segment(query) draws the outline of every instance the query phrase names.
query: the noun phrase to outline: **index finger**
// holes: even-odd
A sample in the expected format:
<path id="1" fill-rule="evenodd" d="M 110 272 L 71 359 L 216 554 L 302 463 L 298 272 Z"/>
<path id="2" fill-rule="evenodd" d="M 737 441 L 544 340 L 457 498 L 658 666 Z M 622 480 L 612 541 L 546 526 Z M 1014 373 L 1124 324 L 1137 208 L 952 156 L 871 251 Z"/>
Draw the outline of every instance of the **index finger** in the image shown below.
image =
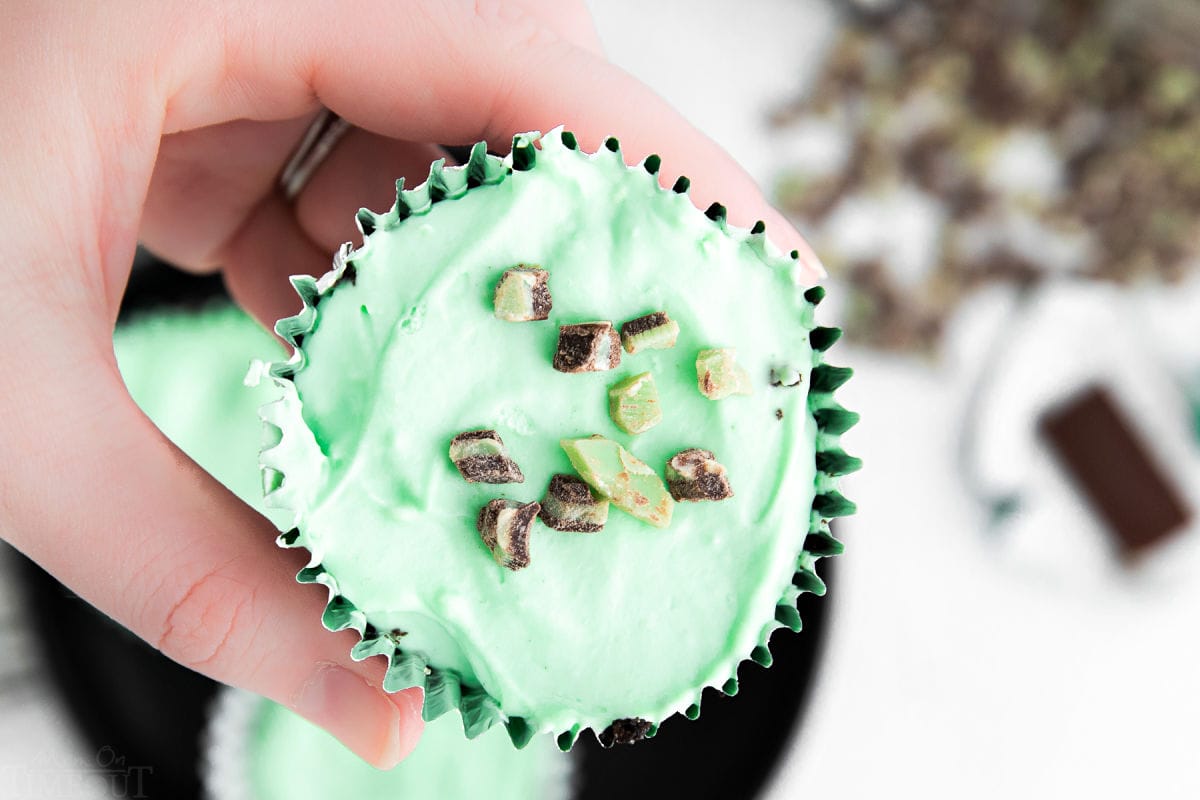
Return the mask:
<path id="1" fill-rule="evenodd" d="M 481 139 L 504 144 L 516 132 L 549 129 L 561 123 L 574 132 L 584 149 L 597 150 L 607 136 L 618 135 L 627 158 L 638 160 L 654 152 L 662 156 L 665 182 L 684 174 L 691 180 L 693 201 L 702 208 L 717 200 L 727 206 L 731 223 L 747 227 L 757 220 L 766 221 L 769 237 L 782 249 L 797 249 L 806 274 L 814 281 L 823 274 L 818 261 L 799 235 L 769 203 L 749 176 L 717 145 L 694 128 L 652 90 L 590 50 L 580 48 L 539 23 L 533 16 L 500 2 L 408 4 L 400 14 L 394 4 L 373 0 L 356 4 L 353 16 L 316 2 L 288 5 L 289 25 L 277 24 L 283 14 L 274 3 L 258 3 L 237 18 L 223 20 L 211 33 L 230 37 L 225 48 L 194 49 L 176 73 L 191 77 L 174 85 L 166 121 L 168 130 L 198 127 L 244 117 L 264 119 L 297 116 L 322 103 L 358 127 L 399 139 L 467 144 Z M 372 20 L 364 36 L 361 19 Z"/>

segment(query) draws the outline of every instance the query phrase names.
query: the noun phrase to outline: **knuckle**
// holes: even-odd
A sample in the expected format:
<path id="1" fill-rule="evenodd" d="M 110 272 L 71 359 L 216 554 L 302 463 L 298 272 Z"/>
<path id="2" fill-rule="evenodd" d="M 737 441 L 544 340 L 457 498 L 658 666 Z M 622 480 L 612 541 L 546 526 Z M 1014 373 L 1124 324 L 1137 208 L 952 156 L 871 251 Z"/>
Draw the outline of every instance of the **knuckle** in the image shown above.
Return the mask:
<path id="1" fill-rule="evenodd" d="M 171 659 L 194 670 L 205 672 L 224 672 L 248 651 L 245 620 L 253 600 L 252 590 L 215 570 L 187 583 L 165 614 L 161 633 L 155 643 L 157 648 Z"/>
<path id="2" fill-rule="evenodd" d="M 472 9 L 472 16 L 484 35 L 492 37 L 502 42 L 507 49 L 520 50 L 550 44 L 558 40 L 558 36 L 550 26 L 546 25 L 542 18 L 523 5 L 506 0 L 475 0 Z"/>

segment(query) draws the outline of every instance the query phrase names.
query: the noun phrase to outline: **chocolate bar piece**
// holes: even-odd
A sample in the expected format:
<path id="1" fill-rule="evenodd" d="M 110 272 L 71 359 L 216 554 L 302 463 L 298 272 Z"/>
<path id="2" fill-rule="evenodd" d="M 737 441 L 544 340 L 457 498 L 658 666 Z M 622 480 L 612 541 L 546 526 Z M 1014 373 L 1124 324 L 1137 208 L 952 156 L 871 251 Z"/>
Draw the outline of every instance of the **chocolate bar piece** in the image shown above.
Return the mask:
<path id="1" fill-rule="evenodd" d="M 534 520 L 538 516 L 541 506 L 536 502 L 524 504 L 504 499 L 496 499 L 487 503 L 480 511 L 477 517 L 477 528 L 483 541 L 492 553 L 497 563 L 506 568 L 514 571 L 529 566 L 529 536 Z"/>
<path id="2" fill-rule="evenodd" d="M 575 373 L 612 370 L 621 364 L 621 341 L 610 321 L 602 321 L 560 326 L 558 343 L 552 365 L 555 370 L 567 373 Z"/>
<path id="3" fill-rule="evenodd" d="M 510 457 L 499 434 L 493 430 L 476 430 L 459 434 L 451 441 L 449 453 L 452 461 L 467 482 L 492 484 L 523 483 L 524 477 L 518 465 Z"/>
<path id="4" fill-rule="evenodd" d="M 660 311 L 627 322 L 622 325 L 620 332 L 622 343 L 626 352 L 632 355 L 642 350 L 651 349 L 668 349 L 674 347 L 679 333 L 679 325 L 665 313 Z"/>
<path id="5" fill-rule="evenodd" d="M 665 472 L 668 488 L 672 497 L 677 501 L 719 501 L 733 496 L 733 492 L 728 480 L 726 468 L 718 462 L 711 451 L 693 448 L 681 452 L 675 455 L 668 461 Z"/>
<path id="6" fill-rule="evenodd" d="M 548 285 L 548 272 L 536 265 L 530 266 L 521 264 L 516 267 L 506 270 L 498 282 L 494 292 L 494 314 L 499 319 L 512 322 L 534 321 L 547 319 L 552 308 L 552 300 Z"/>
<path id="7" fill-rule="evenodd" d="M 608 517 L 609 500 L 595 497 L 587 483 L 573 475 L 557 474 L 552 478 L 542 505 L 540 517 L 545 524 L 555 530 L 573 532 L 597 532 L 603 529 Z"/>
<path id="8" fill-rule="evenodd" d="M 1094 509 L 1105 521 L 1125 555 L 1132 555 L 1155 545 L 1190 521 L 1191 512 L 1176 487 L 1164 473 L 1105 389 L 1093 385 L 1060 406 L 1045 413 L 1039 421 L 1039 432 Z"/>

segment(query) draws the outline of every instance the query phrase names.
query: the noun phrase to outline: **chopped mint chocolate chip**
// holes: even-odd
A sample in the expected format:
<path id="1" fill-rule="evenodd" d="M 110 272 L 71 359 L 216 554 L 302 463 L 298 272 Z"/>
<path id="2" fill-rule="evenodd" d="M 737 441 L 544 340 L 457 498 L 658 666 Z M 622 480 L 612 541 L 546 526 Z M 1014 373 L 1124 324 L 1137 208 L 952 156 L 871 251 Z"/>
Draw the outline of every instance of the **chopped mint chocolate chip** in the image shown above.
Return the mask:
<path id="1" fill-rule="evenodd" d="M 734 496 L 729 483 L 725 467 L 716 461 L 714 454 L 710 451 L 698 449 L 688 449 L 677 454 L 668 461 L 665 473 L 671 496 L 677 501 L 718 501 Z"/>
<path id="2" fill-rule="evenodd" d="M 541 519 L 550 528 L 560 531 L 583 532 L 597 532 L 603 529 L 608 517 L 609 501 L 595 496 L 587 483 L 577 477 L 558 473 L 552 479 L 542 503 Z"/>
<path id="3" fill-rule="evenodd" d="M 653 470 L 615 442 L 600 436 L 594 436 L 589 438 L 563 439 L 560 443 L 580 477 L 602 496 L 607 498 L 620 509 L 656 527 L 665 528 L 670 524 L 674 503 L 663 482 Z"/>
<path id="4" fill-rule="evenodd" d="M 523 483 L 524 477 L 518 465 L 510 458 L 501 438 L 495 430 L 478 430 L 461 433 L 455 436 L 450 445 L 450 457 L 462 476 L 467 482 L 492 484 Z"/>
<path id="5" fill-rule="evenodd" d="M 803 376 L 799 370 L 789 367 L 783 367 L 781 368 L 772 368 L 770 376 L 770 382 L 772 386 L 789 388 L 802 384 Z"/>
<path id="6" fill-rule="evenodd" d="M 534 520 L 542 509 L 538 502 L 524 503 L 502 499 L 496 499 L 487 503 L 479 512 L 476 525 L 483 541 L 492 553 L 497 563 L 501 566 L 514 571 L 530 565 L 529 536 Z"/>
<path id="7" fill-rule="evenodd" d="M 621 349 L 619 337 L 611 322 L 603 321 L 561 326 L 556 353 L 553 359 L 553 368 L 559 372 L 574 373 L 610 370 L 620 365 Z"/>
<path id="8" fill-rule="evenodd" d="M 615 720 L 611 725 L 598 735 L 599 744 L 606 749 L 619 745 L 632 744 L 647 738 L 653 726 L 648 720 L 638 718 Z"/>
<path id="9" fill-rule="evenodd" d="M 494 294 L 494 315 L 503 321 L 516 322 L 543 320 L 547 319 L 552 308 L 552 300 L 548 285 L 548 273 L 539 267 L 521 264 L 505 271 L 496 286 Z"/>
<path id="10" fill-rule="evenodd" d="M 622 324 L 620 331 L 621 340 L 625 350 L 630 354 L 649 349 L 668 349 L 674 347 L 679 333 L 679 325 L 664 312 L 656 312 Z"/>
<path id="11" fill-rule="evenodd" d="M 657 425 L 663 418 L 659 401 L 659 394 L 653 376 L 649 371 L 626 378 L 609 388 L 609 413 L 614 423 L 623 431 L 630 434 L 639 434 Z"/>
<path id="12" fill-rule="evenodd" d="M 745 370 L 735 361 L 736 351 L 731 348 L 701 350 L 696 359 L 697 378 L 700 392 L 710 399 L 719 400 L 734 394 L 745 395 L 752 394 L 751 382 Z"/>

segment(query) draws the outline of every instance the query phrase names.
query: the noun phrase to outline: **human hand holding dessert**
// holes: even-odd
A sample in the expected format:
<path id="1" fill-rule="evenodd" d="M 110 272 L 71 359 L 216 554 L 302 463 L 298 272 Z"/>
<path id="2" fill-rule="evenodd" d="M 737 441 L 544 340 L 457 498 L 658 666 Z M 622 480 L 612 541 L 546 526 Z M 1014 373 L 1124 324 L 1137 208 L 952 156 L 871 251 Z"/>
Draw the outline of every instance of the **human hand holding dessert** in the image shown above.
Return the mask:
<path id="1" fill-rule="evenodd" d="M 265 694 L 332 731 L 363 757 L 380 766 L 392 765 L 411 748 L 420 729 L 420 692 L 383 693 L 378 660 L 354 663 L 342 638 L 313 632 L 322 598 L 291 585 L 298 559 L 274 547 L 272 528 L 170 445 L 128 398 L 112 354 L 112 329 L 138 239 L 172 262 L 196 271 L 222 270 L 234 297 L 266 324 L 296 310 L 284 277 L 324 272 L 331 252 L 353 235 L 352 212 L 360 205 L 387 206 L 395 176 L 425 176 L 435 143 L 507 142 L 514 132 L 566 123 L 589 151 L 614 132 L 633 159 L 655 151 L 692 180 L 692 199 L 702 207 L 717 198 L 728 204 L 732 222 L 766 220 L 778 245 L 797 248 L 817 272 L 815 259 L 732 161 L 646 88 L 604 60 L 582 3 L 389 3 L 245 2 L 78 6 L 31 1 L 6 4 L 0 29 L 0 94 L 6 101 L 0 193 L 4 208 L 7 345 L 0 360 L 10 379 L 0 403 L 0 435 L 6 454 L 0 499 L 0 534 L 77 592 L 174 659 L 215 678 Z M 278 173 L 322 105 L 356 126 L 292 203 L 275 189 Z"/>

